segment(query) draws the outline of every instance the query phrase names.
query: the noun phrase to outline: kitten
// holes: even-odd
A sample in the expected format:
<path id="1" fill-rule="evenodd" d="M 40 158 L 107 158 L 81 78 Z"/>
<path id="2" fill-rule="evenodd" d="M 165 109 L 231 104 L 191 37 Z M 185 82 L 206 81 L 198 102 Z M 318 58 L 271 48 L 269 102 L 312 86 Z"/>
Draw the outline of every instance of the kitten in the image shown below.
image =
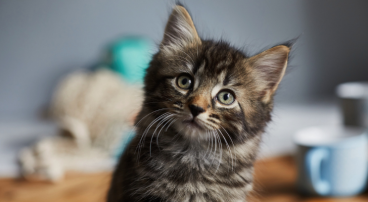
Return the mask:
<path id="1" fill-rule="evenodd" d="M 270 121 L 273 104 L 273 96 L 285 72 L 287 64 L 290 47 L 286 45 L 279 45 L 252 57 L 247 56 L 223 42 L 203 40 L 199 37 L 189 14 L 184 7 L 177 5 L 173 9 L 165 29 L 165 33 L 158 52 L 154 56 L 147 71 L 145 79 L 145 101 L 136 122 L 137 134 L 122 157 L 115 171 L 108 197 L 109 202 L 159 201 L 166 202 L 196 202 L 207 201 L 226 202 L 245 201 L 248 193 L 252 190 L 253 166 L 257 153 L 262 134 L 266 125 Z"/>

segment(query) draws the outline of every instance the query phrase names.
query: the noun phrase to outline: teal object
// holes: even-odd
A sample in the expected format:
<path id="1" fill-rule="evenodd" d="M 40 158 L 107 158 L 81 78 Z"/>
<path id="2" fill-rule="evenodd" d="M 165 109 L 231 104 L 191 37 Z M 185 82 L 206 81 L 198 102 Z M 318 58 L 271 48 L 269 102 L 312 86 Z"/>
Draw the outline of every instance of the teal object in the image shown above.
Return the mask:
<path id="1" fill-rule="evenodd" d="M 118 146 L 115 153 L 114 152 L 114 156 L 116 159 L 120 158 L 120 157 L 124 152 L 129 144 L 135 136 L 135 131 L 128 131 L 130 132 L 126 132 L 126 134 L 124 134 L 120 142 L 120 146 L 119 144 Z"/>
<path id="2" fill-rule="evenodd" d="M 110 58 L 110 68 L 121 75 L 127 81 L 131 83 L 142 83 L 145 75 L 145 71 L 149 65 L 152 56 L 152 52 L 153 44 L 150 40 L 140 37 L 126 37 L 122 39 L 113 43 L 110 47 L 110 52 L 109 50 Z"/>

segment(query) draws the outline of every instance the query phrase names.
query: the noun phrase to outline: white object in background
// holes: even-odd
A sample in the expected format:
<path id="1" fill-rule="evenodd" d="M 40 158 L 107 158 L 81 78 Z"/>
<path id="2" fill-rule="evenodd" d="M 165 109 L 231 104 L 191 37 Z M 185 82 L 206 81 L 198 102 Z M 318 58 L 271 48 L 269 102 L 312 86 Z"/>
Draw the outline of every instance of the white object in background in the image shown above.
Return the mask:
<path id="1" fill-rule="evenodd" d="M 17 120 L 1 120 L 0 123 L 0 177 L 14 177 L 19 176 L 19 169 L 17 157 L 18 153 L 21 149 L 34 143 L 39 139 L 47 137 L 52 137 L 57 131 L 56 125 L 51 122 L 40 121 L 36 120 L 28 120 L 21 119 Z"/>

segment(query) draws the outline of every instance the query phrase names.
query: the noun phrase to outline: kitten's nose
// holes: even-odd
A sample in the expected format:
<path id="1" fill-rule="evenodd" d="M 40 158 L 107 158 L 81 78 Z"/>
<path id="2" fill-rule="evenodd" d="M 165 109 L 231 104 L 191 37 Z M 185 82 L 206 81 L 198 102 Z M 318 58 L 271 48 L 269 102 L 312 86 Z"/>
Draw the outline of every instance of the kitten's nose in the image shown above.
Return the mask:
<path id="1" fill-rule="evenodd" d="M 205 112 L 206 111 L 202 108 L 191 104 L 190 106 L 189 104 L 189 108 L 193 116 L 194 117 L 195 117 L 201 113 Z"/>

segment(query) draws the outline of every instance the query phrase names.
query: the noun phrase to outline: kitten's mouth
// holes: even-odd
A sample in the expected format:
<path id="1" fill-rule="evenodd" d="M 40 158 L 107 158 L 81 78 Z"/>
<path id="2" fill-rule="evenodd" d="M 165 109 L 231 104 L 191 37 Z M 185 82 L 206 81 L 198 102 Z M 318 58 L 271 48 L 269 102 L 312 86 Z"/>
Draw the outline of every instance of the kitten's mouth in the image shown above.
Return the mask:
<path id="1" fill-rule="evenodd" d="M 202 130 L 204 130 L 204 129 L 195 119 L 192 119 L 188 120 L 184 120 L 183 123 L 189 126 Z"/>

